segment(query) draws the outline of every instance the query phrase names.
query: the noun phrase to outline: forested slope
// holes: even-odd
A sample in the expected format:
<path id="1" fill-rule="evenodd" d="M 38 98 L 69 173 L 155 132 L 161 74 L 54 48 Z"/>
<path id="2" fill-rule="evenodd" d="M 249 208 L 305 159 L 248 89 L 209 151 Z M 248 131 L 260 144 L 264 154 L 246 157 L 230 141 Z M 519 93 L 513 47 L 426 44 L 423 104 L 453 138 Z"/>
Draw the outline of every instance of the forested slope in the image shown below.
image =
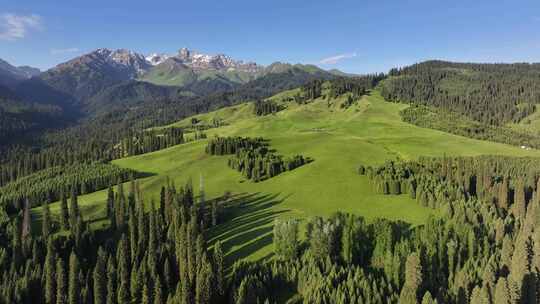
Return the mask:
<path id="1" fill-rule="evenodd" d="M 389 74 L 390 78 L 381 86 L 381 93 L 387 100 L 407 102 L 412 102 L 416 104 L 439 107 L 455 111 L 481 123 L 493 125 L 500 125 L 510 122 L 517 122 L 534 112 L 538 103 L 540 103 L 540 64 L 488 64 L 456 63 L 441 61 L 429 61 L 398 69 L 391 70 Z"/>

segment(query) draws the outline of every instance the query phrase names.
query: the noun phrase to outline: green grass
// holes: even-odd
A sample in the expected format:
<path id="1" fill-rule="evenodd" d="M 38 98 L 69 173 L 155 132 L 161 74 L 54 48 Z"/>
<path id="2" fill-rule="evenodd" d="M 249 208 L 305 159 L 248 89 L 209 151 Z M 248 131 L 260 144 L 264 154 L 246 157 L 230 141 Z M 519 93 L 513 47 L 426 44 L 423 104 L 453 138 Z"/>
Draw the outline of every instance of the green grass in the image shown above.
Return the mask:
<path id="1" fill-rule="evenodd" d="M 349 212 L 364 216 L 369 220 L 382 217 L 395 220 L 402 220 L 414 225 L 422 224 L 432 211 L 417 204 L 406 196 L 387 196 L 374 194 L 366 177 L 356 175 L 356 169 L 359 164 L 375 165 L 394 158 L 413 159 L 423 156 L 499 154 L 521 156 L 540 156 L 540 151 L 534 150 L 528 151 L 507 145 L 470 139 L 434 130 L 421 128 L 402 122 L 398 112 L 408 105 L 385 102 L 378 92 L 374 92 L 346 110 L 339 107 L 346 97 L 331 101 L 319 100 L 307 105 L 288 103 L 286 109 L 272 116 L 258 117 L 252 114 L 252 104 L 243 104 L 196 116 L 204 123 L 210 123 L 213 118 L 221 118 L 228 125 L 206 131 L 209 136 L 220 135 L 262 136 L 271 140 L 271 144 L 280 154 L 289 155 L 297 153 L 313 158 L 314 162 L 260 183 L 245 181 L 237 171 L 227 168 L 227 156 L 209 156 L 204 153 L 205 141 L 194 142 L 143 155 L 116 160 L 115 164 L 155 175 L 139 180 L 146 200 L 158 200 L 160 188 L 168 177 L 179 186 L 192 177 L 196 192 L 199 187 L 199 176 L 203 176 L 207 197 L 217 197 L 230 190 L 236 196 L 236 201 L 227 213 L 227 221 L 210 231 L 210 241 L 222 240 L 230 261 L 242 258 L 253 260 L 270 257 L 272 250 L 272 223 L 275 218 L 291 217 L 303 219 L 318 215 L 327 216 L 337 211 Z M 104 215 L 105 190 L 78 198 L 82 209 L 95 226 L 105 225 L 98 219 Z M 296 91 L 289 91 L 274 97 L 277 102 Z M 174 124 L 180 126 L 192 124 L 190 118 Z M 56 203 L 52 207 L 53 213 L 58 212 Z M 35 213 L 39 216 L 40 209 L 35 209 Z"/>
<path id="2" fill-rule="evenodd" d="M 509 127 L 517 131 L 523 132 L 527 132 L 535 135 L 536 136 L 540 135 L 540 111 L 535 111 L 535 112 L 521 120 L 519 123 L 512 123 L 508 124 Z"/>

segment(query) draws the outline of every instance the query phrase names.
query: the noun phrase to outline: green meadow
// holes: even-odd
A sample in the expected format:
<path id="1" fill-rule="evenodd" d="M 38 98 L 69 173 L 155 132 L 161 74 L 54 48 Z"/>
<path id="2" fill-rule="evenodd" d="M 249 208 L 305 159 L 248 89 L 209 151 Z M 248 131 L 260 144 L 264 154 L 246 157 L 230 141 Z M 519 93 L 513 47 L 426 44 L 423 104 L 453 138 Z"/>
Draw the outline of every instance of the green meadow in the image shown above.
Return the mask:
<path id="1" fill-rule="evenodd" d="M 146 202 L 158 201 L 160 188 L 169 178 L 178 188 L 191 178 L 197 194 L 202 179 L 206 196 L 210 199 L 222 196 L 226 192 L 230 192 L 232 197 L 221 224 L 210 230 L 209 239 L 211 243 L 218 239 L 222 241 L 229 262 L 243 258 L 254 260 L 272 256 L 272 224 L 275 218 L 294 218 L 304 221 L 313 216 L 327 216 L 337 211 L 355 213 L 368 219 L 385 218 L 404 221 L 413 225 L 421 225 L 433 211 L 419 205 L 407 196 L 387 196 L 374 194 L 366 177 L 358 175 L 356 171 L 359 164 L 376 165 L 392 159 L 413 159 L 422 156 L 501 154 L 519 156 L 540 156 L 540 151 L 534 150 L 529 151 L 507 145 L 470 139 L 434 130 L 421 128 L 402 122 L 398 112 L 408 105 L 387 102 L 375 91 L 344 110 L 340 105 L 346 100 L 346 96 L 333 100 L 318 99 L 305 105 L 281 101 L 285 97 L 290 96 L 295 91 L 289 91 L 273 96 L 274 101 L 285 104 L 286 109 L 273 115 L 258 117 L 253 114 L 253 104 L 247 103 L 196 116 L 200 123 L 211 124 L 215 119 L 223 121 L 223 126 L 206 130 L 208 137 L 219 136 L 255 136 L 269 139 L 271 147 L 284 156 L 299 154 L 312 158 L 313 162 L 265 181 L 257 183 L 245 180 L 240 174 L 227 166 L 227 156 L 211 156 L 204 153 L 206 140 L 195 141 L 152 153 L 116 160 L 115 164 L 147 173 L 151 176 L 139 180 Z M 108 224 L 105 218 L 106 190 L 78 197 L 85 218 L 96 228 Z M 193 121 L 189 118 L 173 124 L 177 126 L 190 126 Z M 52 214 L 58 214 L 60 206 L 56 203 L 51 206 Z M 35 208 L 34 213 L 39 218 L 40 208 Z"/>

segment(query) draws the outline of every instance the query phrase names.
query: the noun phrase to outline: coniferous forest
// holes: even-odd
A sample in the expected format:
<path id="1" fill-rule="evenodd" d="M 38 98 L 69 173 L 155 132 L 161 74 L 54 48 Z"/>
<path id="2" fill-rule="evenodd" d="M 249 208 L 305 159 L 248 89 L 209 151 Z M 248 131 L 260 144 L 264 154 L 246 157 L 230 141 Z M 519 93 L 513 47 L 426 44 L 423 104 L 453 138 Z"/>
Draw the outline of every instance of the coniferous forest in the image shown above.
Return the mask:
<path id="1" fill-rule="evenodd" d="M 222 71 L 213 66 L 203 80 L 185 85 L 164 85 L 131 79 L 114 81 L 93 70 L 101 65 L 87 64 L 83 70 L 91 74 L 50 82 L 62 73 L 54 71 L 11 87 L 0 102 L 0 303 L 95 304 L 320 303 L 481 304 L 540 303 L 540 170 L 539 137 L 533 130 L 540 93 L 538 64 L 479 64 L 430 61 L 392 70 L 387 74 L 350 75 L 306 65 L 273 64 L 258 71 L 257 77 L 238 72 L 242 65 Z M 202 71 L 179 60 L 187 50 L 165 62 L 170 71 L 178 68 L 192 76 Z M 34 94 L 63 99 L 60 104 L 31 102 Z M 61 67 L 90 62 L 105 49 Z M 515 128 L 530 119 L 531 131 Z M 70 81 L 86 81 L 71 89 Z M 51 117 L 60 118 L 52 125 L 45 124 Z M 201 178 L 194 186 L 191 178 Z"/>

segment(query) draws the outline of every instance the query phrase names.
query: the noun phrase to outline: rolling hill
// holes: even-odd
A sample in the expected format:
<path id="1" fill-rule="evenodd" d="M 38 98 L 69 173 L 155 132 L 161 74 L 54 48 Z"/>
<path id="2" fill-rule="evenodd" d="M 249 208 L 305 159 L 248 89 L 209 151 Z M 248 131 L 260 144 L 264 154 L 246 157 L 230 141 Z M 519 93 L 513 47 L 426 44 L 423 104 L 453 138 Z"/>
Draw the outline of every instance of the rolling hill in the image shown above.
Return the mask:
<path id="1" fill-rule="evenodd" d="M 377 90 L 346 107 L 341 106 L 349 100 L 347 94 L 331 99 L 320 98 L 301 105 L 289 101 L 299 90 L 292 90 L 275 95 L 271 99 L 287 108 L 275 114 L 261 117 L 253 114 L 253 103 L 246 103 L 195 116 L 199 124 L 209 124 L 218 119 L 222 126 L 206 130 L 207 136 L 261 136 L 269 140 L 272 147 L 285 156 L 300 153 L 314 159 L 312 163 L 259 183 L 248 182 L 237 172 L 227 167 L 227 157 L 206 155 L 204 151 L 206 140 L 195 141 L 152 153 L 116 160 L 113 164 L 151 174 L 140 180 L 145 200 L 158 199 L 161 186 L 168 180 L 180 186 L 190 179 L 194 180 L 194 189 L 198 192 L 201 176 L 207 198 L 218 197 L 229 191 L 238 199 L 238 204 L 227 211 L 225 222 L 210 231 L 210 242 L 220 239 L 223 243 L 229 262 L 244 258 L 254 260 L 268 256 L 272 249 L 272 227 L 274 218 L 292 218 L 305 219 L 317 215 L 327 216 L 338 210 L 361 215 L 368 219 L 385 218 L 404 221 L 416 225 L 422 224 L 433 211 L 417 204 L 406 195 L 390 196 L 375 194 L 372 190 L 368 178 L 357 174 L 356 170 L 359 164 L 378 165 L 390 159 L 414 159 L 423 156 L 500 154 L 518 156 L 540 156 L 540 152 L 536 150 L 529 151 L 507 145 L 471 139 L 434 130 L 422 128 L 403 122 L 399 113 L 409 105 L 385 102 Z M 106 190 L 79 197 L 79 201 L 85 217 L 97 228 L 108 223 L 104 219 Z M 173 126 L 192 126 L 193 120 L 189 118 L 173 124 Z M 54 214 L 59 213 L 59 206 L 57 202 L 51 206 Z M 41 207 L 32 210 L 38 219 Z"/>

